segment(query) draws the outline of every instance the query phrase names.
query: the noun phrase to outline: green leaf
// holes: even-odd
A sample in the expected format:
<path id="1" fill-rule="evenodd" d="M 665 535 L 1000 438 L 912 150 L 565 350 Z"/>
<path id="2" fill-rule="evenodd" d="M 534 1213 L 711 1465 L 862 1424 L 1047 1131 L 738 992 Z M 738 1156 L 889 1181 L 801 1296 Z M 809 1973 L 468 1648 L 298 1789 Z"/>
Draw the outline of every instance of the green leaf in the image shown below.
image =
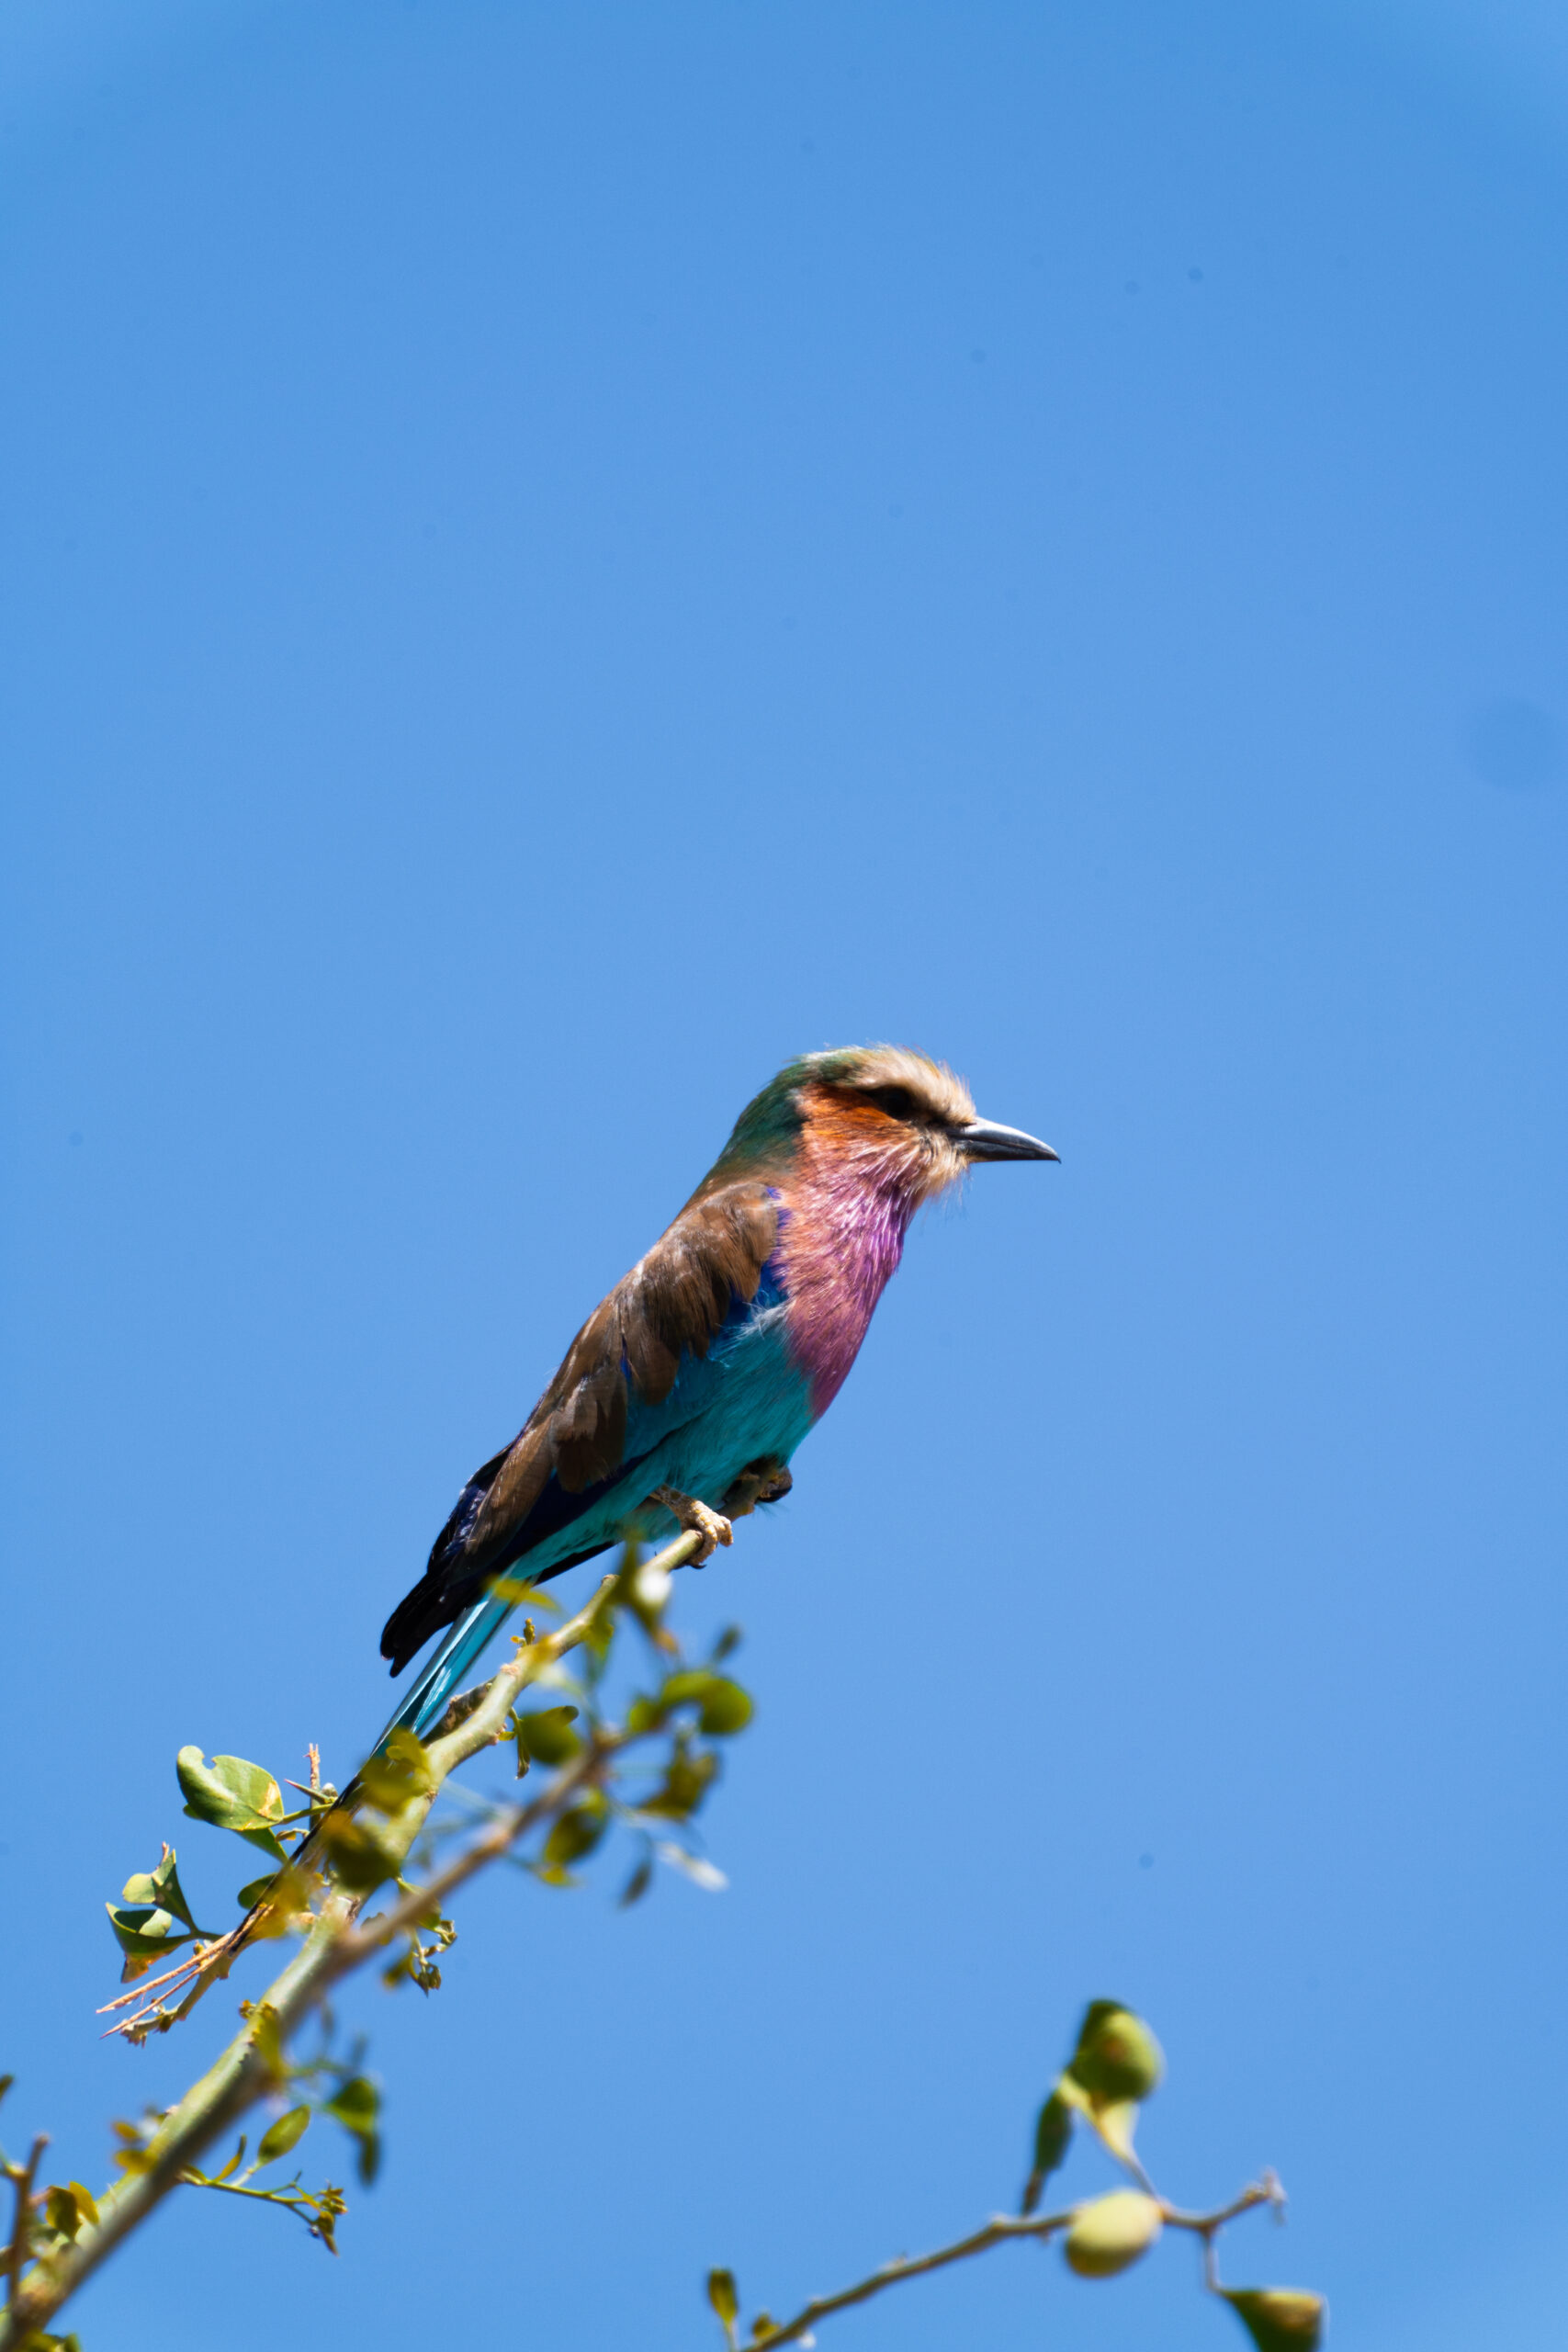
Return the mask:
<path id="1" fill-rule="evenodd" d="M 658 1703 L 666 1711 L 694 1703 L 700 1709 L 700 1728 L 712 1736 L 728 1736 L 742 1729 L 750 1719 L 753 1711 L 750 1697 L 737 1682 L 708 1668 L 681 1669 L 666 1680 Z"/>
<path id="2" fill-rule="evenodd" d="M 288 2068 L 283 2049 L 278 2013 L 269 2003 L 263 2002 L 250 2016 L 252 2042 L 268 2075 L 279 2084 L 288 2078 Z"/>
<path id="3" fill-rule="evenodd" d="M 110 1924 L 124 1956 L 120 1981 L 130 1983 L 193 1938 L 189 1930 L 175 1931 L 177 1923 L 168 1911 L 140 1906 L 126 1908 L 106 1904 Z"/>
<path id="4" fill-rule="evenodd" d="M 698 1808 L 718 1770 L 719 1758 L 713 1753 L 694 1755 L 682 1739 L 670 1758 L 663 1785 L 639 1806 L 639 1811 L 657 1817 L 683 1820 Z"/>
<path id="5" fill-rule="evenodd" d="M 1321 2342 L 1327 2313 L 1324 2298 L 1304 2290 L 1221 2289 L 1220 2293 L 1239 2315 L 1259 2352 L 1315 2352 Z"/>
<path id="6" fill-rule="evenodd" d="M 379 2096 L 375 2085 L 367 2076 L 356 2075 L 344 2082 L 323 2109 L 352 2132 L 359 2134 L 377 2127 L 379 2111 Z"/>
<path id="7" fill-rule="evenodd" d="M 1164 2074 L 1164 2056 L 1151 2030 L 1140 2018 L 1118 2002 L 1104 2000 L 1091 2002 L 1081 2024 L 1077 2045 L 1067 2072 L 1098 2106 L 1146 2098 L 1157 2086 Z"/>
<path id="8" fill-rule="evenodd" d="M 653 1872 L 651 1855 L 644 1854 L 634 1869 L 625 1886 L 619 1898 L 619 1907 L 628 1907 L 639 1900 L 647 1892 L 651 1883 Z"/>
<path id="9" fill-rule="evenodd" d="M 617 1580 L 616 1601 L 630 1607 L 647 1633 L 659 1639 L 659 1622 L 673 1587 L 671 1571 L 658 1566 L 654 1561 L 642 1562 L 636 1544 L 626 1545 Z"/>
<path id="10" fill-rule="evenodd" d="M 373 2182 L 379 2165 L 380 2144 L 378 2131 L 379 2096 L 374 2084 L 367 2077 L 355 2076 L 343 2084 L 322 2109 L 340 2122 L 357 2142 L 357 2166 L 360 2179 L 367 2187 Z"/>
<path id="11" fill-rule="evenodd" d="M 582 1741 L 570 1727 L 580 1713 L 575 1706 L 561 1705 L 543 1710 L 517 1713 L 515 1719 L 519 1755 L 551 1768 L 566 1764 L 581 1753 Z"/>
<path id="12" fill-rule="evenodd" d="M 99 2213 L 96 2199 L 90 2191 L 80 2182 L 73 2181 L 67 2184 L 76 2201 L 78 2209 L 87 2221 L 96 2227 L 99 2222 Z"/>
<path id="13" fill-rule="evenodd" d="M 547 1872 L 558 1874 L 554 1883 L 560 1883 L 571 1864 L 586 1857 L 600 1842 L 609 1824 L 609 1809 L 604 1797 L 596 1790 L 584 1794 L 555 1821 L 545 1841 L 543 1859 Z"/>
<path id="14" fill-rule="evenodd" d="M 151 2171 L 154 2160 L 149 2152 L 146 2133 L 135 2124 L 117 2118 L 110 2126 L 118 2145 L 114 2151 L 114 2163 L 130 2177 L 136 2177 Z"/>
<path id="15" fill-rule="evenodd" d="M 277 1872 L 269 1871 L 250 1882 L 238 1892 L 236 1902 L 243 1911 L 248 1912 L 257 1905 L 275 1883 Z"/>
<path id="16" fill-rule="evenodd" d="M 351 1893 L 367 1894 L 396 1874 L 403 1856 L 385 1842 L 367 1823 L 343 1811 L 327 1815 L 320 1830 L 336 1878 Z"/>
<path id="17" fill-rule="evenodd" d="M 733 2273 L 727 2268 L 715 2268 L 708 2273 L 706 2283 L 707 2301 L 727 2329 L 732 2328 L 738 2317 L 739 2308 L 737 2283 Z"/>
<path id="18" fill-rule="evenodd" d="M 188 1816 L 231 1830 L 280 1864 L 288 1857 L 268 1824 L 283 1820 L 286 1810 L 277 1782 L 264 1769 L 239 1758 L 218 1755 L 209 1768 L 199 1747 L 186 1745 L 176 1756 L 176 1774 L 186 1801 L 184 1809 Z"/>
<path id="19" fill-rule="evenodd" d="M 661 1702 L 668 1709 L 694 1703 L 701 1705 L 713 1681 L 721 1679 L 705 1668 L 682 1669 L 667 1678 L 660 1694 Z"/>
<path id="20" fill-rule="evenodd" d="M 530 1609 L 552 1615 L 559 1615 L 561 1604 L 552 1596 L 532 1583 L 504 1575 L 487 1580 L 484 1589 L 487 1596 L 502 1600 L 512 1605 L 525 1604 Z"/>
<path id="21" fill-rule="evenodd" d="M 261 1906 L 259 1917 L 250 1926 L 250 1935 L 259 1939 L 274 1939 L 288 1933 L 310 1909 L 313 1875 L 299 1870 L 290 1861 L 278 1871 L 252 1883 L 241 1894 L 252 1899 L 247 1907 Z"/>
<path id="22" fill-rule="evenodd" d="M 1045 2181 L 1063 2163 L 1071 2139 L 1075 2109 L 1055 2088 L 1041 2109 L 1036 2124 L 1032 2169 L 1022 2197 L 1021 2211 L 1026 2214 L 1035 2211 Z"/>
<path id="23" fill-rule="evenodd" d="M 1141 2258 L 1159 2237 L 1164 2224 L 1157 2201 L 1141 2191 L 1117 2190 L 1078 2208 L 1065 2242 L 1066 2260 L 1078 2277 L 1102 2278 L 1118 2275 Z"/>
<path id="24" fill-rule="evenodd" d="M 390 1733 L 383 1748 L 365 1764 L 359 1775 L 359 1785 L 367 1801 L 383 1813 L 394 1815 L 416 1798 L 431 1794 L 437 1784 L 425 1747 L 409 1728 L 399 1728 Z"/>
<path id="25" fill-rule="evenodd" d="M 161 1861 L 153 1871 L 133 1873 L 122 1889 L 123 1904 L 164 1910 L 183 1922 L 192 1932 L 200 1933 L 182 1890 L 178 1877 L 175 1849 L 164 1844 Z"/>
<path id="26" fill-rule="evenodd" d="M 73 2243 L 81 2224 L 81 2218 L 74 2195 L 70 2188 L 57 2186 L 47 2189 L 44 2201 L 44 2215 L 48 2228 Z"/>
<path id="27" fill-rule="evenodd" d="M 592 1661 L 595 1669 L 602 1669 L 608 1656 L 614 1640 L 615 1628 L 613 1611 L 602 1607 L 590 1620 L 584 1628 L 581 1638 L 584 1648 Z"/>
<path id="28" fill-rule="evenodd" d="M 257 2165 L 264 2165 L 290 2152 L 303 2135 L 310 2121 L 310 2109 L 308 2105 L 300 2105 L 289 2110 L 276 2120 L 262 2137 L 257 2151 Z"/>

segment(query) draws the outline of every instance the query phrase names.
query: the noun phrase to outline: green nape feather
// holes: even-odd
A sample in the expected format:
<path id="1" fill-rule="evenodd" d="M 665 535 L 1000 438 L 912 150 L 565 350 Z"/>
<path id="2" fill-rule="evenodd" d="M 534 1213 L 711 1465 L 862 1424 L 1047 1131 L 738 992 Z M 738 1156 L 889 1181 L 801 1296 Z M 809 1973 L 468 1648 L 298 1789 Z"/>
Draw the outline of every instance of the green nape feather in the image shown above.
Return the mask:
<path id="1" fill-rule="evenodd" d="M 806 1115 L 798 1098 L 801 1087 L 811 1080 L 829 1085 L 853 1084 L 874 1057 L 892 1049 L 869 1046 L 829 1049 L 801 1057 L 784 1067 L 742 1111 L 720 1155 L 705 1182 L 705 1189 L 743 1175 L 758 1175 L 791 1159 Z"/>

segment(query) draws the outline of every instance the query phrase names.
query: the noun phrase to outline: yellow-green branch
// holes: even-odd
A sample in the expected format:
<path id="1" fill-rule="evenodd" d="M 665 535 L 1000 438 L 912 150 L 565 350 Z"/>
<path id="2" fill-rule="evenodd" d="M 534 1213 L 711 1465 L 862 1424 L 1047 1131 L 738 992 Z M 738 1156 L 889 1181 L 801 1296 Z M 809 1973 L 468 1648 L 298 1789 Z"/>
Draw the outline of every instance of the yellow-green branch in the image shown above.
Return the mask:
<path id="1" fill-rule="evenodd" d="M 0 2322 L 0 2352 L 20 2352 L 30 2334 L 44 2327 L 115 2249 L 141 2226 L 203 2155 L 243 2114 L 277 2086 L 279 2052 L 335 1984 L 428 1915 L 432 1907 L 534 1831 L 563 1814 L 584 1789 L 597 1784 L 624 1737 L 600 1731 L 533 1803 L 507 1810 L 428 1882 L 367 1923 L 356 1923 L 360 1898 L 332 1885 L 301 1946 L 248 2016 L 244 2029 L 164 2119 L 125 2177 L 97 2200 L 97 2220 L 85 2222 L 72 2244 L 38 2257 L 23 2277 L 32 2182 L 41 2146 L 18 2188 L 18 2219 L 10 2251 L 12 2294 Z M 378 1839 L 395 1878 L 423 1828 L 437 1792 L 457 1767 L 505 1737 L 509 1716 L 522 1691 L 590 1636 L 617 1579 L 606 1577 L 585 1607 L 556 1631 L 526 1645 L 484 1685 L 478 1702 L 457 1726 L 429 1743 L 427 1784 L 386 1822 Z M 645 1577 L 686 1566 L 700 1545 L 700 1535 L 688 1532 L 644 1566 Z"/>

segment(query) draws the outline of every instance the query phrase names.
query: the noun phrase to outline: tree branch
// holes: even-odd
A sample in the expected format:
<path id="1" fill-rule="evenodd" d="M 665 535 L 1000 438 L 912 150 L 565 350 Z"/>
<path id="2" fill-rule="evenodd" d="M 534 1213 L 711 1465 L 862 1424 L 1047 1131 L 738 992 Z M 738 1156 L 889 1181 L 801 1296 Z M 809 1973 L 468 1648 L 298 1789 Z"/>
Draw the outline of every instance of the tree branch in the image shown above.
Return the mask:
<path id="1" fill-rule="evenodd" d="M 26 2232 L 20 2223 L 11 2246 L 11 2297 L 0 2322 L 0 2352 L 19 2352 L 30 2333 L 41 2327 L 152 2211 L 223 2133 L 276 2086 L 280 2049 L 335 1984 L 371 1957 L 403 1929 L 419 1924 L 438 1902 L 545 1822 L 560 1816 L 585 1787 L 595 1785 L 625 1737 L 600 1731 L 531 1804 L 510 1809 L 429 1882 L 362 1927 L 355 1925 L 361 1899 L 332 1884 L 303 1943 L 249 2015 L 245 2028 L 162 2121 L 118 2184 L 98 2200 L 98 2221 L 83 2226 L 73 2244 L 39 2256 L 25 2279 Z M 439 1788 L 458 1766 L 505 1737 L 509 1715 L 523 1691 L 592 1634 L 618 1578 L 608 1577 L 581 1611 L 556 1632 L 526 1644 L 482 1687 L 477 1702 L 454 1729 L 433 1739 L 426 1751 L 430 1784 L 389 1817 L 378 1838 L 393 1878 L 423 1829 Z M 699 1533 L 684 1534 L 639 1571 L 645 1578 L 685 1566 L 701 1544 Z M 254 1913 L 234 1936 L 254 1928 Z"/>
<path id="2" fill-rule="evenodd" d="M 1045 2238 L 1071 2225 L 1073 2215 L 1068 2212 L 1026 2218 L 998 2216 L 981 2229 L 950 2245 L 920 2256 L 902 2257 L 888 2263 L 865 2278 L 834 2295 L 811 2299 L 793 2320 L 770 2326 L 748 2338 L 747 2352 L 772 2352 L 773 2347 L 797 2341 L 820 2320 L 867 2301 L 890 2287 L 990 2250 L 996 2245 L 1021 2238 Z"/>
<path id="3" fill-rule="evenodd" d="M 998 2216 L 977 2232 L 930 2254 L 891 2261 L 868 2277 L 833 2295 L 811 2299 L 791 2321 L 757 2328 L 746 2341 L 746 2352 L 773 2352 L 775 2347 L 800 2341 L 820 2321 L 869 2300 L 893 2286 L 987 2252 L 999 2245 L 1030 2238 L 1043 2240 L 1072 2227 L 1077 2208 L 1060 2213 L 1029 2217 Z M 1156 2198 L 1164 2225 L 1190 2231 L 1203 2239 L 1206 2250 L 1224 2223 L 1261 2204 L 1280 2202 L 1278 2179 L 1269 2172 L 1225 2207 L 1207 2215 L 1187 2213 Z"/>
<path id="4" fill-rule="evenodd" d="M 13 2184 L 15 2199 L 13 2230 L 5 2258 L 12 2304 L 17 2298 L 22 2273 L 29 2256 L 34 2181 L 44 2152 L 49 2143 L 47 2135 L 39 2135 L 34 2141 L 25 2165 L 6 2165 L 6 2170 Z"/>

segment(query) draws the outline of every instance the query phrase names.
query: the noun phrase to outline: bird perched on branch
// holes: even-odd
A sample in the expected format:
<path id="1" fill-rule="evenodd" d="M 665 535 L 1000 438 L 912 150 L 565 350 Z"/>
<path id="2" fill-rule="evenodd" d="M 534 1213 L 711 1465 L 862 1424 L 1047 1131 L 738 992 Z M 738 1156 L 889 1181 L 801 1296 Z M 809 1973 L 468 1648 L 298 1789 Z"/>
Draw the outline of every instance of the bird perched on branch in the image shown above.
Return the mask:
<path id="1" fill-rule="evenodd" d="M 790 1064 L 744 1110 L 721 1155 L 671 1226 L 591 1316 L 518 1436 L 470 1477 L 434 1546 L 423 1577 L 390 1615 L 380 1645 L 396 1675 L 433 1634 L 453 1627 L 393 1719 L 422 1733 L 438 1719 L 457 1683 L 513 1605 L 487 1589 L 504 1574 L 537 1584 L 628 1536 L 667 1540 L 678 1528 L 700 1533 L 703 1557 L 731 1539 L 731 1520 L 789 1491 L 791 1455 L 847 1377 L 916 1210 L 954 1182 L 973 1162 L 1057 1159 L 1050 1147 L 1018 1130 L 978 1119 L 966 1088 L 946 1068 L 907 1049 L 882 1046 L 820 1052 Z"/>

